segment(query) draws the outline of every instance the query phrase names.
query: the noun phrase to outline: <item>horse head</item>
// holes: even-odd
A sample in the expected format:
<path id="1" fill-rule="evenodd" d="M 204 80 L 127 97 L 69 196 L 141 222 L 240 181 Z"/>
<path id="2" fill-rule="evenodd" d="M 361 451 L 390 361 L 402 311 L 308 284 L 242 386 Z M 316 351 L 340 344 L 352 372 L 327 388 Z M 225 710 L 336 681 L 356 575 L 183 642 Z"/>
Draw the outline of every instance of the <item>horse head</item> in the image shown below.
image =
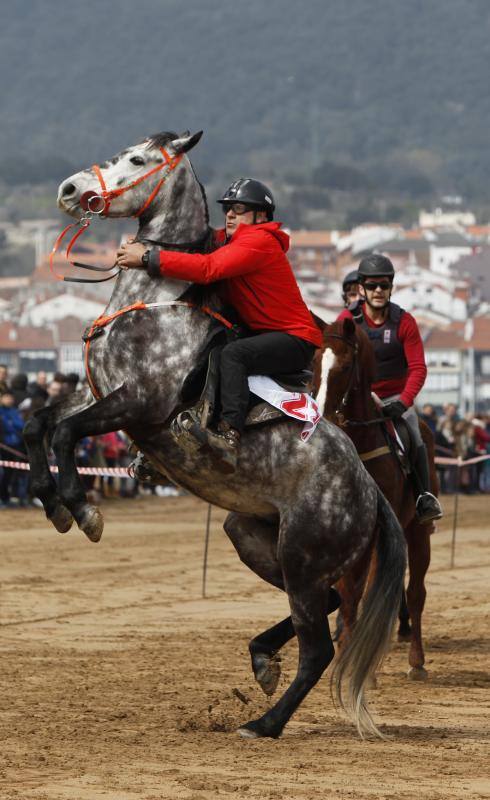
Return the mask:
<path id="1" fill-rule="evenodd" d="M 96 164 L 69 177 L 60 184 L 57 199 L 59 208 L 78 219 L 85 214 L 116 218 L 136 217 L 140 222 L 139 239 L 171 236 L 171 242 L 178 243 L 183 235 L 197 238 L 208 226 L 208 210 L 203 190 L 186 155 L 200 140 L 203 132 L 177 134 L 170 132 L 163 132 L 147 138 L 137 144 L 126 148 L 100 165 Z"/>
<path id="2" fill-rule="evenodd" d="M 338 419 L 340 411 L 345 412 L 347 408 L 359 394 L 370 395 L 370 385 L 374 379 L 376 366 L 373 350 L 369 339 L 363 330 L 350 318 L 344 318 L 326 326 L 323 335 L 325 348 L 330 349 L 335 357 L 328 374 L 326 399 L 324 414 L 328 419 Z"/>

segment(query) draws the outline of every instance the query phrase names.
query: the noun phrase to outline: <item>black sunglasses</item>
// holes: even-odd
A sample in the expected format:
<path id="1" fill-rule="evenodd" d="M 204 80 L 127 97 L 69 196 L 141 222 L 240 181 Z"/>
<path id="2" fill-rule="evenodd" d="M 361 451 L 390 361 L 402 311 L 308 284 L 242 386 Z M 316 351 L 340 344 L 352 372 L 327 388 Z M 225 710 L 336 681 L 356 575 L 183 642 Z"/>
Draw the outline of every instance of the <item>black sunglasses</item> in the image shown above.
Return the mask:
<path id="1" fill-rule="evenodd" d="M 388 281 L 375 281 L 377 280 L 371 281 L 372 280 L 363 283 L 364 288 L 370 291 L 374 291 L 378 287 L 384 291 L 389 290 L 393 285 Z"/>
<path id="2" fill-rule="evenodd" d="M 254 209 L 242 203 L 236 203 L 222 204 L 223 212 L 226 216 L 231 209 L 237 216 L 239 216 L 244 214 Z"/>

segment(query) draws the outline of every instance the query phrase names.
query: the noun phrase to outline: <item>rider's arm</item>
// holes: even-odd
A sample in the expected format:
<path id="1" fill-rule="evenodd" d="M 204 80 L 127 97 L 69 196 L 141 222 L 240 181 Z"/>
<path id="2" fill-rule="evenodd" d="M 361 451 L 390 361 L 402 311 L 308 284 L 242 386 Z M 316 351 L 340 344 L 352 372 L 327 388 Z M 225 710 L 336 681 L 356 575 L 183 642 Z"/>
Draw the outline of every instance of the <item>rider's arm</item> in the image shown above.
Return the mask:
<path id="1" fill-rule="evenodd" d="M 231 242 L 209 254 L 191 254 L 165 250 L 159 251 L 153 250 L 150 256 L 150 261 L 148 273 L 153 276 L 159 275 L 204 284 L 249 273 L 266 266 L 271 254 L 267 233 L 257 236 L 251 237 L 242 235 L 237 242 Z"/>
<path id="2" fill-rule="evenodd" d="M 422 388 L 426 379 L 427 371 L 425 360 L 423 344 L 416 321 L 409 313 L 405 312 L 402 317 L 398 331 L 398 337 L 403 345 L 406 360 L 408 365 L 406 382 L 400 397 L 401 402 L 408 407 L 412 406 L 416 397 Z"/>

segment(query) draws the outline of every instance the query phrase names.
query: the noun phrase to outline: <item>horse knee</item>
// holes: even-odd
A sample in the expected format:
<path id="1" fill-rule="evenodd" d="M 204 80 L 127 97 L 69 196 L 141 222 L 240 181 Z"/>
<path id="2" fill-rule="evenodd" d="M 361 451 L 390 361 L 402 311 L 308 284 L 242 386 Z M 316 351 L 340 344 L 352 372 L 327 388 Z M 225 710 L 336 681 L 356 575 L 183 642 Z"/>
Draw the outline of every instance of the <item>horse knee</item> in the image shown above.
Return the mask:
<path id="1" fill-rule="evenodd" d="M 55 454 L 59 454 L 69 448 L 74 446 L 75 442 L 74 441 L 71 427 L 68 421 L 61 421 L 56 428 L 52 440 L 52 448 Z"/>
<path id="2" fill-rule="evenodd" d="M 37 443 L 43 438 L 45 426 L 38 417 L 32 415 L 26 422 L 23 429 L 23 438 L 27 445 Z"/>

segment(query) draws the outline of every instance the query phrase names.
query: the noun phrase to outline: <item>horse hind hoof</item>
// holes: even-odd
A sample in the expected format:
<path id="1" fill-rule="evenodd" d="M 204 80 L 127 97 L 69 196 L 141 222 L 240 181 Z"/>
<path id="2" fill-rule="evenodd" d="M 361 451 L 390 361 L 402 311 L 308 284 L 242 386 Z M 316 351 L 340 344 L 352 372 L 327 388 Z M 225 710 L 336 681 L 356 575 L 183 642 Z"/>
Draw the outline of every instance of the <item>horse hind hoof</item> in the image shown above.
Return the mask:
<path id="1" fill-rule="evenodd" d="M 238 728 L 237 732 L 240 737 L 246 739 L 269 738 L 277 738 L 281 735 L 282 729 L 273 728 L 265 722 L 265 718 L 261 718 L 247 723 L 239 728 Z"/>
<path id="2" fill-rule="evenodd" d="M 276 690 L 280 679 L 281 671 L 280 657 L 276 656 L 260 655 L 254 656 L 254 674 L 255 678 L 263 692 L 268 696 L 272 696 Z"/>
<path id="3" fill-rule="evenodd" d="M 87 506 L 80 521 L 78 523 L 79 528 L 86 534 L 90 541 L 94 542 L 98 542 L 101 538 L 104 526 L 103 516 L 97 507 L 93 506 Z"/>
<path id="4" fill-rule="evenodd" d="M 245 727 L 242 727 L 237 730 L 238 735 L 242 738 L 247 739 L 251 739 L 262 738 L 260 734 L 253 730 L 249 729 Z"/>
<path id="5" fill-rule="evenodd" d="M 58 532 L 65 533 L 69 531 L 73 523 L 73 517 L 70 511 L 62 504 L 58 504 L 55 509 L 52 515 L 46 517 L 52 522 L 52 523 Z"/>
<path id="6" fill-rule="evenodd" d="M 420 666 L 418 667 L 411 667 L 408 671 L 407 675 L 410 680 L 416 681 L 420 681 L 422 682 L 428 680 L 428 672 L 424 667 Z"/>

